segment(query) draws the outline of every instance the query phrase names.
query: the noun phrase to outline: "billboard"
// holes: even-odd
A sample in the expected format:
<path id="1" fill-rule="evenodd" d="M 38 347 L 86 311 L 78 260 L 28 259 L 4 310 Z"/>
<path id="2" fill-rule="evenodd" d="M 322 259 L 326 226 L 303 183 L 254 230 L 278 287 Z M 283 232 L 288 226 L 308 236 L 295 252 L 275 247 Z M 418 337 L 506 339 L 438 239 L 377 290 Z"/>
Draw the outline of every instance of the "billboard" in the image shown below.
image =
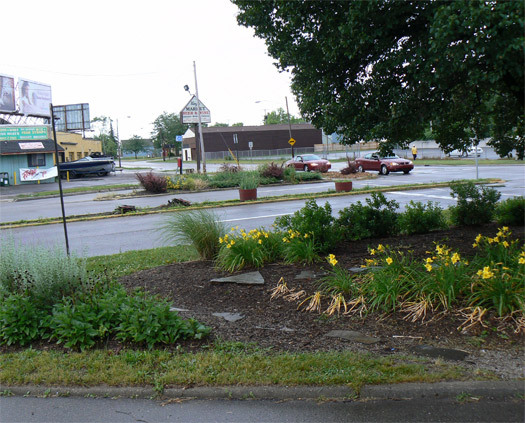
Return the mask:
<path id="1" fill-rule="evenodd" d="M 90 119 L 89 104 L 85 103 L 81 104 L 77 104 L 57 106 L 53 106 L 53 112 L 55 119 L 55 124 L 56 130 L 64 132 L 78 130 L 90 130 Z"/>
<path id="2" fill-rule="evenodd" d="M 19 78 L 18 82 L 19 94 L 19 112 L 26 115 L 50 117 L 51 91 L 51 86 L 44 84 Z"/>
<path id="3" fill-rule="evenodd" d="M 15 99 L 15 87 L 14 78 L 4 75 L 0 75 L 0 112 L 14 112 L 16 108 Z"/>
<path id="4" fill-rule="evenodd" d="M 15 140 L 46 140 L 50 138 L 49 134 L 49 130 L 48 126 L 22 126 L 4 125 L 0 125 L 0 141 Z"/>

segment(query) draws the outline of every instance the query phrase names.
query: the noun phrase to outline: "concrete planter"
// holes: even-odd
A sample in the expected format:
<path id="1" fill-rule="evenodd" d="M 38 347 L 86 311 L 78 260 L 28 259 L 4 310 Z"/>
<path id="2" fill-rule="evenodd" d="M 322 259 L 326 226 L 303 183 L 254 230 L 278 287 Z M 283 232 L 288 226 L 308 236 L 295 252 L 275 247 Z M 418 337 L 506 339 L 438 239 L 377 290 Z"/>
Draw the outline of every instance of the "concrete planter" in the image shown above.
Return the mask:
<path id="1" fill-rule="evenodd" d="M 257 188 L 253 188 L 255 189 L 239 189 L 239 193 L 240 201 L 244 201 L 255 200 L 257 199 Z"/>
<path id="2" fill-rule="evenodd" d="M 348 192 L 352 190 L 352 182 L 350 181 L 342 181 L 338 182 L 335 182 L 335 188 L 336 192 Z"/>

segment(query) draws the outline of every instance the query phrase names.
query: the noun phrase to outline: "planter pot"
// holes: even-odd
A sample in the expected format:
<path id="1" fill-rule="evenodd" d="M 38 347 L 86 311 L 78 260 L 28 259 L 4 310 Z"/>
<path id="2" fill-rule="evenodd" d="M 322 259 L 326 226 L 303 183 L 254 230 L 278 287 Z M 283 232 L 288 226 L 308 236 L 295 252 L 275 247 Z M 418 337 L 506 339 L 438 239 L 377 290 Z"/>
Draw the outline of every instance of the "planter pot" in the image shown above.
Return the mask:
<path id="1" fill-rule="evenodd" d="M 239 193 L 240 201 L 244 201 L 255 200 L 257 199 L 257 188 L 253 188 L 255 189 L 239 189 Z"/>
<path id="2" fill-rule="evenodd" d="M 352 190 L 352 182 L 350 181 L 343 181 L 339 182 L 335 182 L 335 186 L 336 192 L 348 192 Z"/>

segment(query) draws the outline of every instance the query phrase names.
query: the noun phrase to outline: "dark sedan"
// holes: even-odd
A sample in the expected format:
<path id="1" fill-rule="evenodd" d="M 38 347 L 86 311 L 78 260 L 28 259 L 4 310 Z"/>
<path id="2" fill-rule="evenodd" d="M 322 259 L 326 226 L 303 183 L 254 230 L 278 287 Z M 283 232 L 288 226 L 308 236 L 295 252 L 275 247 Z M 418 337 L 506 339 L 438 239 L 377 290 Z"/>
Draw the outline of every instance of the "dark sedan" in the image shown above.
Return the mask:
<path id="1" fill-rule="evenodd" d="M 378 171 L 380 174 L 387 175 L 391 172 L 401 172 L 408 174 L 414 167 L 412 161 L 401 158 L 395 154 L 391 154 L 382 158 L 378 152 L 372 152 L 356 159 L 355 160 L 359 172 L 370 171 Z"/>
<path id="2" fill-rule="evenodd" d="M 331 163 L 327 160 L 323 159 L 318 156 L 314 154 L 305 154 L 296 156 L 292 159 L 285 162 L 285 166 L 289 167 L 293 167 L 297 170 L 308 171 L 312 171 L 327 172 L 331 167 Z"/>

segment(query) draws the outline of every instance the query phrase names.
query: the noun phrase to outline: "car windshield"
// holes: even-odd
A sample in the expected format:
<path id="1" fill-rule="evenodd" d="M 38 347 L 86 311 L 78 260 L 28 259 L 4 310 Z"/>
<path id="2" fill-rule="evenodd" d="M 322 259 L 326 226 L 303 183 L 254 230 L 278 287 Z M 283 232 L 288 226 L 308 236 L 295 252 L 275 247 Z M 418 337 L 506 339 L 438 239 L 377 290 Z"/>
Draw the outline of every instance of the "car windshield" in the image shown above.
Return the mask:
<path id="1" fill-rule="evenodd" d="M 307 154 L 302 156 L 303 160 L 311 161 L 312 160 L 321 160 L 319 156 L 312 154 Z"/>

